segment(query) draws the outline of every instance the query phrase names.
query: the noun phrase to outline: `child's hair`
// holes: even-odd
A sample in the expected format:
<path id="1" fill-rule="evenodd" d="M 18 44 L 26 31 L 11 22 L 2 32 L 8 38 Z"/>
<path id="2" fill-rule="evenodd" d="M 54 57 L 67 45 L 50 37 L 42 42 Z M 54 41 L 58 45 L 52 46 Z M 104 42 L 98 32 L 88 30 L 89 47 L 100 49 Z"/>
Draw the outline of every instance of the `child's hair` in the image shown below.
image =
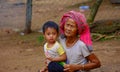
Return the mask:
<path id="1" fill-rule="evenodd" d="M 54 28 L 57 32 L 58 34 L 59 32 L 59 28 L 58 24 L 52 21 L 48 21 L 45 23 L 44 24 L 42 30 L 44 34 L 46 32 L 44 31 L 48 28 Z"/>

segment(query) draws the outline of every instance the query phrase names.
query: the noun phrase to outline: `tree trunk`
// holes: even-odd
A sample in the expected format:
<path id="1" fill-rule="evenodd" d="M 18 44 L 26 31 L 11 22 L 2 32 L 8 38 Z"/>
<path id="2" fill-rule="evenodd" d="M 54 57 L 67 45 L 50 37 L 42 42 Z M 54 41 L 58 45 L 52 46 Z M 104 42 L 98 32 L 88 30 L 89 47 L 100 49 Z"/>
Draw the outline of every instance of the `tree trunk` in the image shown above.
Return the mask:
<path id="1" fill-rule="evenodd" d="M 89 24 L 92 24 L 97 13 L 98 9 L 101 4 L 103 0 L 97 0 L 92 7 L 91 10 L 90 14 L 87 21 L 88 21 Z"/>
<path id="2" fill-rule="evenodd" d="M 31 33 L 31 26 L 32 14 L 32 0 L 27 0 L 26 15 L 26 21 L 24 33 L 27 34 Z"/>

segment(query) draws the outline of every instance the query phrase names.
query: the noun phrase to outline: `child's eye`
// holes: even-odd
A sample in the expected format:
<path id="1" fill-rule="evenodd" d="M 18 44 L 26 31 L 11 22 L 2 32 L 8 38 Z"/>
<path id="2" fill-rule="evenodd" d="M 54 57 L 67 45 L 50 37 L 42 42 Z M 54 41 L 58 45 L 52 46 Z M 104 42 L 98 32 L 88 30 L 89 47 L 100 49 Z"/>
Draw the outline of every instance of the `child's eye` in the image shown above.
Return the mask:
<path id="1" fill-rule="evenodd" d="M 53 33 L 53 35 L 56 35 L 56 33 Z"/>
<path id="2" fill-rule="evenodd" d="M 50 35 L 50 33 L 47 33 L 47 35 Z"/>

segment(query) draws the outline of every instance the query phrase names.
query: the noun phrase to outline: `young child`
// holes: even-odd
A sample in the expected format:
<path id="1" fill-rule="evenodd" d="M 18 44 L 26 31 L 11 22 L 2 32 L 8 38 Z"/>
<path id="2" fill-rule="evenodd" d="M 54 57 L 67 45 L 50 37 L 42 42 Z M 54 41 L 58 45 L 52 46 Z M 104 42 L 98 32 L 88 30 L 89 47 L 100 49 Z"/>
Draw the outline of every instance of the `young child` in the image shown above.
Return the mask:
<path id="1" fill-rule="evenodd" d="M 64 67 L 63 66 L 65 62 L 62 62 L 66 60 L 66 55 L 64 50 L 60 44 L 58 43 L 57 39 L 59 35 L 59 27 L 56 23 L 52 21 L 50 21 L 46 22 L 43 26 L 42 30 L 43 30 L 44 37 L 46 41 L 46 43 L 44 45 L 44 50 L 45 54 L 47 61 L 46 59 L 47 63 L 47 66 L 40 71 L 41 72 L 46 72 L 48 69 L 48 72 L 63 72 Z"/>

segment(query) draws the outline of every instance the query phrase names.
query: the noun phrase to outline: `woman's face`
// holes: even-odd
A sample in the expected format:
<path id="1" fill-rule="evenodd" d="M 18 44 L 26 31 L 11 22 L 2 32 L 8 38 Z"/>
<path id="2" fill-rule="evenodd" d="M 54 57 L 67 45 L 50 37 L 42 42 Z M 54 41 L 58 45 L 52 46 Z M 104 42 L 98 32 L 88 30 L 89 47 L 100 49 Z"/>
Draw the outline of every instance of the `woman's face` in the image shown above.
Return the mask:
<path id="1" fill-rule="evenodd" d="M 77 36 L 77 32 L 78 28 L 77 30 L 77 25 L 73 19 L 68 19 L 65 24 L 64 26 L 64 30 L 65 36 L 70 37 Z"/>

